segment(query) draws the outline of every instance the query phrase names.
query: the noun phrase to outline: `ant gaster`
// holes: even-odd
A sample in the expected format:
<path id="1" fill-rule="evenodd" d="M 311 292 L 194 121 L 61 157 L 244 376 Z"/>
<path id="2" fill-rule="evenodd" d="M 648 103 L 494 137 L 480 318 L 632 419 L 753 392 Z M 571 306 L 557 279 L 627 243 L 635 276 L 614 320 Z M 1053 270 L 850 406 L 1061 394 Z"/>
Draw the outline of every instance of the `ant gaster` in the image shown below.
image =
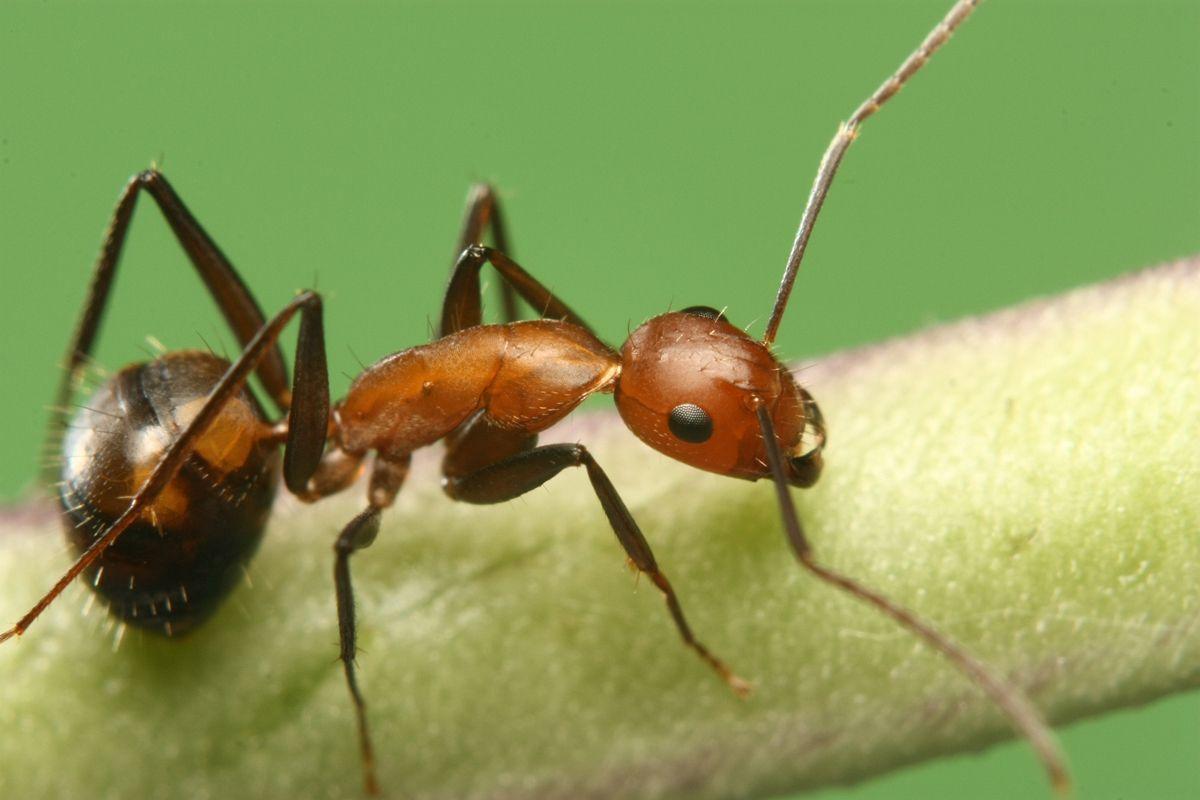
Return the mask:
<path id="1" fill-rule="evenodd" d="M 527 493 L 569 467 L 583 467 L 617 537 L 633 565 L 660 589 L 681 639 L 739 696 L 750 687 L 694 635 L 674 590 L 641 531 L 602 468 L 582 444 L 536 445 L 537 437 L 594 392 L 612 393 L 627 427 L 651 447 L 700 469 L 749 480 L 773 479 L 788 541 L 801 564 L 818 577 L 873 605 L 936 648 L 985 691 L 1036 750 L 1056 787 L 1067 786 L 1066 770 L 1044 721 L 1025 696 L 936 629 L 874 590 L 817 562 L 795 512 L 788 486 L 810 487 L 821 473 L 825 428 L 816 402 L 771 351 L 806 244 L 839 164 L 861 125 L 914 74 L 974 8 L 978 0 L 960 0 L 900 67 L 842 124 L 821 161 L 762 341 L 755 340 L 711 308 L 695 307 L 654 317 L 633 332 L 619 353 L 598 339 L 576 313 L 511 258 L 496 197 L 486 185 L 472 192 L 442 313 L 439 339 L 385 357 L 359 374 L 340 403 L 330 405 L 320 296 L 304 291 L 268 321 L 233 267 L 156 169 L 134 176 L 119 199 L 68 356 L 51 432 L 57 432 L 92 349 L 139 191 L 153 197 L 244 349 L 235 362 L 199 351 L 177 352 L 125 368 L 101 386 L 74 418 L 64 448 L 60 495 L 67 530 L 80 558 L 0 642 L 19 634 L 81 573 L 122 621 L 171 636 L 202 623 L 228 592 L 260 541 L 278 480 L 279 445 L 283 445 L 282 476 L 288 491 L 309 503 L 350 487 L 369 463 L 368 506 L 343 529 L 335 543 L 335 582 L 342 662 L 356 711 L 366 791 L 378 794 L 374 751 L 355 671 L 355 617 L 348 558 L 375 540 L 383 510 L 392 505 L 405 479 L 413 451 L 443 440 L 444 489 L 452 499 L 479 504 L 503 502 Z M 507 324 L 483 324 L 479 272 L 489 262 L 503 278 Z M 293 377 L 290 381 L 277 338 L 296 314 L 301 316 Z M 273 423 L 245 383 L 254 371 L 282 417 Z M 513 322 L 514 293 L 543 314 L 541 320 Z M 496 248 L 480 245 L 489 230 Z"/>

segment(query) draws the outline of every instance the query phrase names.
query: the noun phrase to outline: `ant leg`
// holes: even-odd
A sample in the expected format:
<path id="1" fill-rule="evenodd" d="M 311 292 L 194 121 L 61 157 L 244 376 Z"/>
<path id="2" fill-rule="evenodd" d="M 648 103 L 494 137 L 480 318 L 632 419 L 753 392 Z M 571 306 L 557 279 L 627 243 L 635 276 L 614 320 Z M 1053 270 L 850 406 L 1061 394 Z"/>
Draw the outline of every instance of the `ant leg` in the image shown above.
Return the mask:
<path id="1" fill-rule="evenodd" d="M 371 545 L 378 534 L 382 510 L 392 504 L 407 474 L 411 458 L 406 454 L 397 458 L 386 459 L 381 456 L 376 460 L 370 483 L 370 506 L 356 517 L 342 530 L 334 545 L 335 554 L 334 577 L 339 629 L 340 655 L 348 687 L 355 707 L 362 762 L 365 792 L 371 796 L 379 796 L 381 792 L 376 773 L 374 749 L 370 735 L 365 700 L 357 680 L 355 662 L 357 652 L 355 603 L 348 560 L 352 554 Z"/>
<path id="2" fill-rule="evenodd" d="M 759 402 L 756 409 L 776 490 L 785 529 L 791 546 L 802 565 L 819 578 L 874 606 L 932 646 L 975 682 L 1007 716 L 1015 731 L 1029 742 L 1046 770 L 1053 785 L 1062 795 L 1069 792 L 1070 780 L 1063 758 L 1046 722 L 1033 704 L 1019 689 L 995 674 L 979 659 L 915 614 L 876 591 L 819 563 L 815 556 L 799 521 L 789 489 L 783 459 L 766 404 Z"/>
<path id="3" fill-rule="evenodd" d="M 0 634 L 0 642 L 22 634 L 42 612 L 78 575 L 89 567 L 153 502 L 174 477 L 192 452 L 197 441 L 218 416 L 228 401 L 240 391 L 263 356 L 274 348 L 281 331 L 298 311 L 302 313 L 301 336 L 302 343 L 298 350 L 297 372 L 310 371 L 306 381 L 307 391 L 320 393 L 322 381 L 311 375 L 312 365 L 300 364 L 300 353 L 311 354 L 316 342 L 320 342 L 321 320 L 321 298 L 313 292 L 304 292 L 296 297 L 254 335 L 237 361 L 232 364 L 213 388 L 201 408 L 163 455 L 131 500 L 129 505 L 104 533 L 95 540 L 41 600 L 11 628 Z M 291 458 L 293 476 L 287 476 L 290 483 L 301 476 L 300 470 L 311 463 L 313 450 L 324 447 L 324 429 L 317 444 L 289 434 L 288 446 L 298 446 L 302 451 L 300 456 Z M 311 414 L 321 407 L 321 398 L 304 401 Z M 328 406 L 328 384 L 324 388 L 324 405 Z M 310 432 L 314 427 L 310 424 L 300 428 Z M 285 465 L 290 460 L 285 452 Z"/>
<path id="4" fill-rule="evenodd" d="M 498 196 L 491 184 L 479 183 L 470 188 L 461 231 L 453 256 L 456 262 L 461 253 L 471 244 L 484 244 L 484 230 L 490 228 L 492 245 L 503 253 L 512 253 L 502 216 Z M 516 297 L 512 285 L 503 279 L 499 284 L 503 322 L 514 322 L 517 318 Z"/>
<path id="5" fill-rule="evenodd" d="M 311 476 L 301 491 L 293 492 L 298 499 L 306 503 L 312 503 L 344 490 L 353 484 L 361 475 L 365 454 L 353 454 L 336 447 L 321 458 L 316 470 Z"/>
<path id="6" fill-rule="evenodd" d="M 303 309 L 298 334 L 291 394 L 292 403 L 287 415 L 287 434 L 284 451 L 283 473 L 285 484 L 292 494 L 302 497 L 310 490 L 309 482 L 323 465 L 328 469 L 331 465 L 322 461 L 330 424 L 330 395 L 320 295 L 307 291 L 289 304 L 289 309 L 299 303 Z M 336 452 L 330 456 L 333 463 L 337 465 Z"/>
<path id="7" fill-rule="evenodd" d="M 266 321 L 262 310 L 228 259 L 204 230 L 160 172 L 151 168 L 133 176 L 123 189 L 108 226 L 83 307 L 65 358 L 65 370 L 57 392 L 48 432 L 48 441 L 55 445 L 65 422 L 66 410 L 82 367 L 90 355 L 100 326 L 139 193 L 144 190 L 151 195 L 242 346 L 246 347 Z M 281 349 L 275 344 L 262 360 L 256 371 L 279 409 L 287 409 L 290 403 L 287 371 Z"/>
<path id="8" fill-rule="evenodd" d="M 605 473 L 587 450 L 579 444 L 551 444 L 512 456 L 463 476 L 445 478 L 444 488 L 452 498 L 478 504 L 500 503 L 515 498 L 541 485 L 566 468 L 583 466 L 613 530 L 629 558 L 639 571 L 646 574 L 663 595 L 675 625 L 686 646 L 695 651 L 738 696 L 747 696 L 752 688 L 694 636 L 677 596 L 666 576 L 660 569 L 645 537 Z"/>
<path id="9" fill-rule="evenodd" d="M 339 629 L 340 655 L 348 687 L 355 706 L 366 794 L 377 797 L 380 792 L 375 766 L 375 758 L 366 715 L 366 704 L 358 684 L 355 671 L 356 637 L 355 608 L 349 568 L 349 557 L 355 551 L 369 546 L 375 539 L 379 529 L 381 509 L 371 506 L 352 520 L 342 531 L 335 543 L 336 558 L 334 571 Z"/>
<path id="10" fill-rule="evenodd" d="M 472 244 L 464 249 L 456 262 L 444 300 L 441 327 L 441 336 L 479 324 L 482 318 L 479 273 L 484 263 L 490 262 L 519 295 L 543 316 L 570 322 L 591 332 L 590 327 L 568 306 L 518 264 L 498 249 Z"/>
<path id="11" fill-rule="evenodd" d="M 443 475 L 450 479 L 462 477 L 517 454 L 531 450 L 537 445 L 538 435 L 520 429 L 504 428 L 489 419 L 484 411 L 479 410 L 443 439 L 446 447 L 442 463 Z"/>

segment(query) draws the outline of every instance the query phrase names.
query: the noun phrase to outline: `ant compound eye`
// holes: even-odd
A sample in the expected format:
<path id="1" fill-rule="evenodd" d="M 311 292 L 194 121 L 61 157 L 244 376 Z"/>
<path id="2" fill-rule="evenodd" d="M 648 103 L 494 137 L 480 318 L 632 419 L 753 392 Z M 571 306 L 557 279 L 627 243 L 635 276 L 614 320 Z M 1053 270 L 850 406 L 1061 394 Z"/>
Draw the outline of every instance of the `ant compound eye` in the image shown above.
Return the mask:
<path id="1" fill-rule="evenodd" d="M 683 309 L 682 313 L 691 314 L 715 320 L 724 320 L 725 316 L 722 312 L 711 307 L 703 306 L 692 306 Z"/>
<path id="2" fill-rule="evenodd" d="M 686 442 L 698 444 L 704 442 L 710 438 L 713 432 L 713 425 L 711 417 L 705 410 L 692 403 L 684 403 L 673 408 L 669 414 L 668 425 L 672 433 L 679 439 Z"/>

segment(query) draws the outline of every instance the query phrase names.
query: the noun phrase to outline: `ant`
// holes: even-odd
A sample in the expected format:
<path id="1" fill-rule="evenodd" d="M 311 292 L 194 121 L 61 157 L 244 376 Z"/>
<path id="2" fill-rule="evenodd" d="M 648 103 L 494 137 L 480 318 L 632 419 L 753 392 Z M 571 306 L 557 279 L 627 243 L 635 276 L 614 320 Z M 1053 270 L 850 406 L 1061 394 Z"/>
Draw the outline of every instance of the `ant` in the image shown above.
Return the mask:
<path id="1" fill-rule="evenodd" d="M 899 91 L 974 9 L 979 0 L 959 0 L 912 54 L 839 128 L 820 163 L 762 340 L 755 340 L 713 308 L 697 306 L 657 316 L 635 329 L 619 352 L 602 342 L 572 309 L 511 258 L 497 195 L 486 185 L 472 190 L 435 341 L 391 354 L 363 371 L 336 405 L 330 402 L 320 295 L 305 290 L 268 320 L 235 269 L 157 169 L 134 175 L 118 199 L 70 348 L 50 431 L 56 438 L 96 338 L 135 204 L 143 190 L 155 201 L 244 349 L 234 363 L 205 351 L 179 351 L 127 366 L 97 389 L 67 427 L 59 496 L 67 534 L 81 555 L 64 575 L 0 641 L 22 634 L 72 580 L 84 573 L 114 615 L 126 622 L 171 637 L 191 631 L 215 610 L 260 542 L 279 479 L 302 501 L 314 502 L 350 487 L 370 465 L 366 508 L 346 525 L 335 541 L 335 588 L 341 659 L 355 709 L 366 792 L 380 794 L 366 705 L 355 674 L 356 624 L 349 558 L 371 544 L 405 480 L 414 450 L 444 441 L 443 488 L 452 499 L 478 504 L 503 503 L 535 489 L 567 468 L 583 466 L 611 527 L 633 566 L 660 590 L 682 641 L 737 695 L 748 695 L 751 686 L 696 637 L 647 540 L 602 468 L 582 444 L 537 445 L 537 437 L 595 392 L 612 393 L 626 426 L 652 448 L 702 470 L 749 480 L 772 480 L 787 540 L 801 565 L 813 575 L 874 606 L 937 649 L 985 691 L 1035 749 L 1056 788 L 1068 787 L 1067 771 L 1046 724 L 1026 696 L 937 629 L 871 588 L 820 563 L 803 532 L 789 489 L 814 485 L 822 470 L 826 430 L 818 404 L 771 351 L 804 251 L 839 164 L 863 122 Z M 503 277 L 505 324 L 483 324 L 480 272 L 489 263 Z M 278 337 L 297 314 L 300 318 L 293 377 L 289 379 Z M 273 422 L 246 383 L 253 372 L 280 415 Z M 514 321 L 516 295 L 543 314 L 540 320 Z"/>

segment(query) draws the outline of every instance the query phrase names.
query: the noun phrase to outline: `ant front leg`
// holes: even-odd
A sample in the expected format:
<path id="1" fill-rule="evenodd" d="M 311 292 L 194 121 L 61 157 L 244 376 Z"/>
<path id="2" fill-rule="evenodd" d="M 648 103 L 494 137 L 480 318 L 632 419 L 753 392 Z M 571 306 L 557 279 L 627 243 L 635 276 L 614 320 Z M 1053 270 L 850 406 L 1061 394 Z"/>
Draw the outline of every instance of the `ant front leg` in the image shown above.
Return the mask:
<path id="1" fill-rule="evenodd" d="M 873 606 L 909 630 L 943 655 L 980 687 L 1007 716 L 1013 728 L 1031 744 L 1056 789 L 1063 795 L 1069 791 L 1070 781 L 1064 760 L 1043 717 L 1022 692 L 999 676 L 967 650 L 911 611 L 875 590 L 818 562 L 800 523 L 790 492 L 787 471 L 769 411 L 760 398 L 756 398 L 755 410 L 766 447 L 766 452 L 786 534 L 791 548 L 802 566 L 818 578 Z"/>
<path id="2" fill-rule="evenodd" d="M 659 567 L 647 540 L 607 476 L 585 447 L 578 444 L 551 444 L 516 454 L 464 475 L 446 477 L 444 488 L 452 498 L 472 503 L 489 504 L 508 501 L 537 488 L 566 468 L 583 466 L 612 528 L 629 558 L 639 571 L 646 574 L 663 595 L 674 623 L 685 644 L 699 655 L 737 695 L 744 697 L 750 693 L 751 685 L 737 675 L 720 659 L 695 637 L 685 617 L 680 601 L 668 579 Z"/>

